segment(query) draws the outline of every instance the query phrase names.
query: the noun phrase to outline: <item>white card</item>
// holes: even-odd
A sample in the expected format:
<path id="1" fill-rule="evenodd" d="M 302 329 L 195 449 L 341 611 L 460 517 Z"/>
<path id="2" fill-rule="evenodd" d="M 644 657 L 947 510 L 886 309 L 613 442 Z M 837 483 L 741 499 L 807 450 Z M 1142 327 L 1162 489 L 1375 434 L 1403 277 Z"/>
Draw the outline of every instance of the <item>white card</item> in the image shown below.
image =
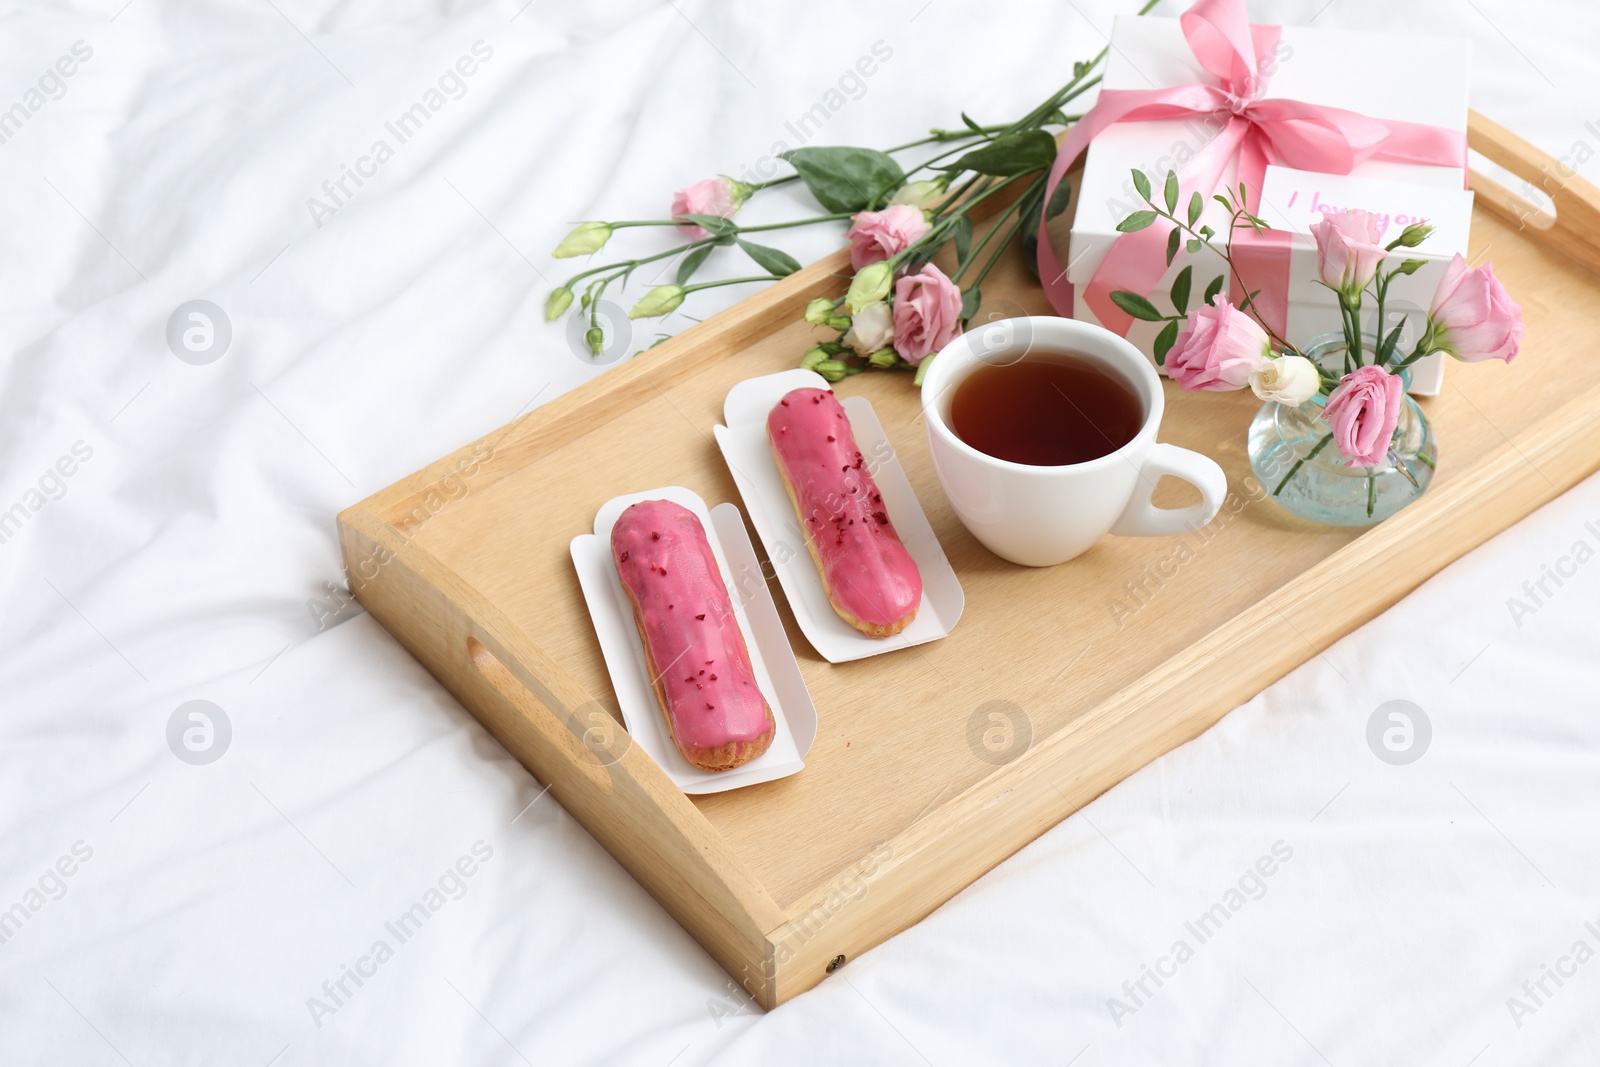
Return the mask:
<path id="1" fill-rule="evenodd" d="M 1274 227 L 1309 235 L 1311 225 L 1330 214 L 1359 209 L 1378 215 L 1380 242 L 1386 244 L 1398 237 L 1405 226 L 1424 221 L 1434 225 L 1434 233 L 1416 250 L 1397 251 L 1398 255 L 1445 257 L 1467 250 L 1474 194 L 1464 189 L 1449 189 L 1379 178 L 1309 172 L 1274 165 L 1267 168 L 1261 199 L 1262 216 Z"/>

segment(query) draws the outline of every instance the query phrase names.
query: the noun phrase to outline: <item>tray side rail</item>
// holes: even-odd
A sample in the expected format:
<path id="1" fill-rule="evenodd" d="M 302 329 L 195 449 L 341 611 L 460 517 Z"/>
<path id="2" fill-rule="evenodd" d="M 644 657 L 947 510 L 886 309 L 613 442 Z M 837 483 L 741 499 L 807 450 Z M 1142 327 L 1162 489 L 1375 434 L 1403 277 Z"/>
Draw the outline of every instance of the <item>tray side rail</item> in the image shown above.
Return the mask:
<path id="1" fill-rule="evenodd" d="M 1549 155 L 1508 129 L 1472 110 L 1468 122 L 1468 147 L 1543 190 L 1556 207 L 1553 215 L 1492 179 L 1474 171 L 1469 173 L 1469 184 L 1479 201 L 1489 210 L 1514 225 L 1531 240 L 1557 250 L 1594 271 L 1600 272 L 1600 190 L 1580 176 L 1570 165 Z"/>
<path id="2" fill-rule="evenodd" d="M 765 979 L 771 949 L 764 932 L 781 924 L 785 916 L 719 833 L 632 739 L 608 711 L 444 564 L 360 504 L 339 515 L 339 535 L 352 590 L 365 608 L 469 710 L 684 928 L 766 1008 L 775 1004 L 773 983 Z"/>

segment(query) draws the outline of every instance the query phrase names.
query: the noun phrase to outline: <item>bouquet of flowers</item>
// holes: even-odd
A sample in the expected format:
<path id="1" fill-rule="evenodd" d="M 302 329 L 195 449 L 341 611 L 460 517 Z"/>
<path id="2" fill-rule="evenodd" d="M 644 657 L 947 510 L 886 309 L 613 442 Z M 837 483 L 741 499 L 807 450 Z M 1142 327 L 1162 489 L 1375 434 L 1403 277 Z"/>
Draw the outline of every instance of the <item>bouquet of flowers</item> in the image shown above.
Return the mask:
<path id="1" fill-rule="evenodd" d="M 1205 203 L 1201 192 L 1191 193 L 1185 211 L 1177 175 L 1168 173 L 1159 202 L 1146 175 L 1133 171 L 1134 184 L 1146 206 L 1124 218 L 1117 229 L 1132 233 L 1164 219 L 1172 225 L 1167 252 L 1169 266 L 1181 244 L 1196 253 L 1204 246 L 1217 254 L 1227 270 L 1210 281 L 1198 306 L 1188 311 L 1192 267 L 1183 268 L 1172 284 L 1173 313 L 1164 313 L 1145 297 L 1125 290 L 1111 293 L 1112 301 L 1138 320 L 1165 323 L 1155 342 L 1155 357 L 1184 391 L 1251 389 L 1261 400 L 1296 407 L 1323 396 L 1320 418 L 1328 432 L 1271 490 L 1278 496 L 1302 467 L 1332 443 L 1349 468 L 1370 468 L 1388 463 L 1415 485 L 1415 477 L 1393 447 L 1406 388 L 1402 372 L 1423 357 L 1441 351 L 1467 363 L 1498 359 L 1509 363 L 1518 353 L 1523 333 L 1521 310 L 1494 275 L 1490 262 L 1471 268 L 1458 253 L 1435 291 L 1421 336 L 1409 354 L 1398 351 L 1404 322 L 1383 334 L 1388 290 L 1396 277 L 1416 271 L 1424 261 L 1407 258 L 1390 267 L 1394 253 L 1423 244 L 1433 229 L 1424 222 L 1407 226 L 1394 240 L 1382 245 L 1378 217 L 1360 209 L 1331 215 L 1310 227 L 1316 243 L 1320 284 L 1335 292 L 1341 314 L 1344 342 L 1338 366 L 1319 365 L 1266 325 L 1253 306 L 1259 291 L 1247 289 L 1233 256 L 1233 234 L 1243 229 L 1264 230 L 1268 224 L 1246 208 L 1246 186 L 1213 196 L 1230 212 L 1229 233 L 1220 239 L 1210 226 L 1197 226 Z M 1369 295 L 1375 303 L 1379 334 L 1365 337 L 1360 323 L 1364 299 Z M 1230 276 L 1239 306 L 1226 302 L 1219 294 Z"/>
<path id="2" fill-rule="evenodd" d="M 676 192 L 668 219 L 581 223 L 562 240 L 552 255 L 562 259 L 600 252 L 619 229 L 672 226 L 688 240 L 667 251 L 589 268 L 572 276 L 550 294 L 546 307 L 547 322 L 570 313 L 588 318 L 583 340 L 596 357 L 611 344 L 601 320 L 601 302 L 608 289 L 625 287 L 639 267 L 662 261 L 677 261 L 675 281 L 651 287 L 631 306 L 630 319 L 655 318 L 674 312 L 694 293 L 715 287 L 769 282 L 797 271 L 801 264 L 780 249 L 752 239 L 752 235 L 815 224 L 849 221 L 852 276 L 846 297 L 811 302 L 805 321 L 839 330 L 838 337 L 806 351 L 801 363 L 833 382 L 870 368 L 914 370 L 955 336 L 979 309 L 983 280 L 1020 233 L 1026 247 L 1043 217 L 1054 217 L 1067 206 L 1071 190 L 1065 181 L 1045 204 L 1045 177 L 1058 151 L 1052 131 L 1068 127 L 1080 117 L 1064 109 L 1101 80 L 1094 72 L 1108 53 L 1104 48 L 1094 59 L 1075 63 L 1070 81 L 1015 122 L 983 126 L 963 113 L 961 129 L 932 129 L 929 135 L 883 151 L 850 147 L 803 147 L 782 154 L 796 173 L 760 183 L 746 183 L 719 175 Z M 790 221 L 743 227 L 734 220 L 744 203 L 764 190 L 798 180 L 802 182 L 826 213 Z M 762 273 L 698 283 L 692 279 L 719 247 L 743 252 Z M 973 209 L 1004 192 L 1011 200 L 976 229 Z M 898 155 L 930 144 L 938 150 L 915 165 L 903 166 Z M 931 261 L 945 246 L 953 247 L 955 264 L 948 276 Z M 1149 12 L 1157 0 L 1147 0 L 1138 13 Z"/>

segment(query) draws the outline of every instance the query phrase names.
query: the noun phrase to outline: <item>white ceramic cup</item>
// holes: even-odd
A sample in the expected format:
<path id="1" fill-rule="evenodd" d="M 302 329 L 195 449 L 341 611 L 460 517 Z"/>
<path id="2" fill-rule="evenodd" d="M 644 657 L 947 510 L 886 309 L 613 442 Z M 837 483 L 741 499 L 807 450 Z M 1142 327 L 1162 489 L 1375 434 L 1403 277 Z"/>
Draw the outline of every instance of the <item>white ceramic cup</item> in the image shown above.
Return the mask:
<path id="1" fill-rule="evenodd" d="M 1001 558 L 1027 566 L 1050 566 L 1080 555 L 1108 532 L 1120 536 L 1156 536 L 1178 534 L 1202 527 L 1215 517 L 1226 495 L 1226 476 L 1216 462 L 1199 453 L 1155 441 L 1165 406 L 1161 381 L 1149 360 L 1127 340 L 1097 325 L 1058 317 L 1025 317 L 991 322 L 962 334 L 935 356 L 925 375 L 921 393 L 932 458 L 940 482 L 958 517 L 976 538 Z M 1026 357 L 1047 357 L 1070 354 L 1095 362 L 1134 390 L 1145 413 L 1141 428 L 1131 441 L 1112 453 L 1087 462 L 1058 466 L 1020 464 L 993 457 L 965 443 L 951 429 L 949 415 L 953 394 L 968 375 L 982 366 L 1010 364 Z M 1151 495 L 1163 475 L 1176 476 L 1198 488 L 1202 502 L 1185 508 L 1163 509 L 1151 504 Z"/>

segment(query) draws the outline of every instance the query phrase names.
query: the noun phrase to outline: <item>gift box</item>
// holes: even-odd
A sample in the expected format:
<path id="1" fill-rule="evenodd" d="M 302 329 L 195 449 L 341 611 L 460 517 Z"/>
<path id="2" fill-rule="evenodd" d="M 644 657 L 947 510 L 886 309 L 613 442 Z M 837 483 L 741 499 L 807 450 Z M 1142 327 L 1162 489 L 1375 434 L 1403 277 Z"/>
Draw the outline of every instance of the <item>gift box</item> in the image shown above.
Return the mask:
<path id="1" fill-rule="evenodd" d="M 1265 168 L 1257 213 L 1275 229 L 1277 264 L 1261 279 L 1243 275 L 1249 289 L 1286 288 L 1286 339 L 1297 345 L 1342 328 L 1336 296 L 1318 282 L 1317 257 L 1309 226 L 1329 212 L 1361 208 L 1376 213 L 1385 225 L 1384 244 L 1411 222 L 1427 219 L 1437 229 L 1420 248 L 1400 250 L 1396 256 L 1427 261 L 1415 274 L 1394 280 L 1385 310 L 1386 330 L 1405 323 L 1399 350 L 1408 353 L 1423 329 L 1431 297 L 1451 257 L 1467 250 L 1471 205 L 1463 167 L 1367 158 L 1344 173 L 1320 173 L 1273 164 Z M 1262 97 L 1340 109 L 1384 122 L 1424 124 L 1465 135 L 1468 107 L 1469 41 L 1454 39 L 1288 27 L 1255 56 Z M 1135 167 L 1150 177 L 1158 203 L 1167 171 L 1179 172 L 1228 124 L 1226 113 L 1117 121 L 1100 130 L 1090 142 L 1077 192 L 1065 276 L 1073 286 L 1073 317 L 1099 322 L 1085 296 L 1091 280 L 1118 239 L 1117 223 L 1145 206 L 1130 176 Z M 1220 84 L 1202 65 L 1176 19 L 1119 16 L 1114 25 L 1102 89 L 1149 90 Z M 1210 250 L 1182 248 L 1148 296 L 1164 313 L 1172 310 L 1171 283 L 1186 266 L 1192 266 L 1191 310 L 1213 277 L 1227 274 L 1226 264 Z M 1216 189 L 1202 189 L 1206 206 L 1201 219 L 1225 239 L 1230 215 L 1210 194 L 1239 186 L 1240 160 L 1228 160 Z M 1443 356 L 1433 355 L 1413 366 L 1412 392 L 1431 395 L 1441 388 Z M 1162 324 L 1134 321 L 1126 336 L 1149 355 Z M 1377 330 L 1376 311 L 1369 297 L 1363 306 L 1364 330 Z M 1184 204 L 1195 186 L 1185 184 Z"/>

